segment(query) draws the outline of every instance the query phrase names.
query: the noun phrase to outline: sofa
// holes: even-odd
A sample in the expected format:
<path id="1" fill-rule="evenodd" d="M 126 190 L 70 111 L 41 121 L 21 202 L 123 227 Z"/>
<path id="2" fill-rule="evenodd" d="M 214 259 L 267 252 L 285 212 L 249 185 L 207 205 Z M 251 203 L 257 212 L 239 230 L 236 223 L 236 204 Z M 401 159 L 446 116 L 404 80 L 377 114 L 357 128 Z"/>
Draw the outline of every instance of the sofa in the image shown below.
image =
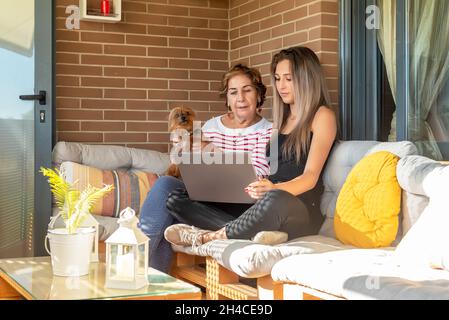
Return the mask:
<path id="1" fill-rule="evenodd" d="M 202 245 L 194 252 L 188 247 L 172 247 L 177 253 L 173 262 L 172 275 L 197 284 L 206 288 L 206 294 L 209 299 L 231 298 L 236 299 L 405 299 L 421 298 L 442 299 L 449 297 L 449 271 L 430 268 L 427 263 L 417 263 L 414 254 L 404 245 L 403 255 L 409 258 L 400 260 L 396 254 L 406 236 L 429 206 L 433 196 L 428 187 L 431 176 L 442 191 L 449 182 L 441 178 L 445 174 L 435 174 L 446 170 L 443 164 L 416 155 L 416 147 L 409 142 L 382 143 L 374 141 L 348 141 L 339 143 L 333 148 L 323 174 L 325 190 L 321 200 L 321 210 L 325 220 L 319 234 L 290 240 L 282 244 L 271 246 L 244 240 L 218 240 Z M 399 230 L 393 243 L 388 248 L 362 249 L 344 244 L 336 239 L 334 231 L 334 215 L 337 199 L 344 183 L 353 166 L 366 156 L 381 151 L 388 151 L 400 157 L 396 171 L 401 190 L 401 211 L 399 217 Z M 120 168 L 128 170 L 144 170 L 162 174 L 169 165 L 168 155 L 153 151 L 111 146 L 59 142 L 54 148 L 53 159 L 56 166 L 68 161 L 108 170 Z M 117 226 L 115 217 L 95 216 L 100 224 L 100 239 L 106 239 Z"/>

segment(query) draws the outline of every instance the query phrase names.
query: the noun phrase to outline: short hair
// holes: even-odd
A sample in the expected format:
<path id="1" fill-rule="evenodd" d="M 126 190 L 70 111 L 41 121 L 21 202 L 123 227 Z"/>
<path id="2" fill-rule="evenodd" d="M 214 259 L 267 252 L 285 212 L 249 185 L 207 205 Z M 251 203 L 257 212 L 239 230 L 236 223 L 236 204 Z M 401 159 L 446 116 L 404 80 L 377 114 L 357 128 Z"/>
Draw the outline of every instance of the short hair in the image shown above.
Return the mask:
<path id="1" fill-rule="evenodd" d="M 256 89 L 259 100 L 258 107 L 262 106 L 266 98 L 266 93 L 267 89 L 265 85 L 263 84 L 261 74 L 257 69 L 249 67 L 243 64 L 239 63 L 229 69 L 224 75 L 222 81 L 222 88 L 220 92 L 220 97 L 226 97 L 228 89 L 228 83 L 231 78 L 239 74 L 247 76 L 251 81 L 253 85 Z"/>

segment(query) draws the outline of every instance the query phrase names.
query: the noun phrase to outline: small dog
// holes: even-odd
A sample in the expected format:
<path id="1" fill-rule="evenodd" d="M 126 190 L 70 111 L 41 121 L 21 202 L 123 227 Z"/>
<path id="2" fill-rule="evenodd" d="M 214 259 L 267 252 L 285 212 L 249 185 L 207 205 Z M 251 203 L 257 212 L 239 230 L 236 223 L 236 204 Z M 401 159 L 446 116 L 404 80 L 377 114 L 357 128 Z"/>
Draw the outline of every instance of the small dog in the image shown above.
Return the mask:
<path id="1" fill-rule="evenodd" d="M 168 129 L 171 134 L 178 129 L 183 129 L 189 133 L 190 137 L 190 150 L 192 150 L 193 138 L 193 124 L 196 115 L 194 110 L 188 107 L 175 107 L 170 113 L 168 119 Z M 172 176 L 177 178 L 181 177 L 179 169 L 176 164 L 171 164 L 167 170 L 166 175 Z M 183 137 L 175 136 L 173 140 L 173 144 L 174 146 L 182 141 Z"/>

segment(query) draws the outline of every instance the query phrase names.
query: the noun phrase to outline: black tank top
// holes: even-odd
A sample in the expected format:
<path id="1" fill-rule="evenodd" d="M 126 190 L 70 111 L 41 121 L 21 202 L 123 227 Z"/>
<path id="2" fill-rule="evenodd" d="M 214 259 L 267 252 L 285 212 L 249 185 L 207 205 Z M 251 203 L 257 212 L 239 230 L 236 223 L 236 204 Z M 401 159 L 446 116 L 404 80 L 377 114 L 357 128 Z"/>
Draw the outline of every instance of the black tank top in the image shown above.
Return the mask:
<path id="1" fill-rule="evenodd" d="M 291 157 L 287 159 L 284 158 L 282 154 L 282 146 L 288 136 L 283 134 L 278 134 L 278 170 L 267 178 L 273 183 L 279 183 L 289 181 L 303 174 L 308 156 L 308 153 L 302 155 L 299 163 L 298 164 L 294 153 L 292 153 Z M 316 185 L 314 188 L 298 196 L 298 198 L 302 200 L 309 210 L 309 212 L 318 214 L 320 211 L 320 199 L 324 189 L 322 178 L 323 169 Z M 267 147 L 267 157 L 269 160 L 270 151 Z M 311 134 L 310 141 L 312 138 L 313 134 Z"/>

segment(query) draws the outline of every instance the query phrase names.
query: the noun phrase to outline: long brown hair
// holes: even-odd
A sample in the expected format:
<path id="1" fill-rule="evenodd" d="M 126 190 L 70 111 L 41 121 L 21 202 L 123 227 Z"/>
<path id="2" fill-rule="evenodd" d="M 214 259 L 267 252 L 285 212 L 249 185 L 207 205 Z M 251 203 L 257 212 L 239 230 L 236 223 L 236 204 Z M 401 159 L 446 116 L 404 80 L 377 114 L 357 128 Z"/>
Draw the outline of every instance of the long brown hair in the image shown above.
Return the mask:
<path id="1" fill-rule="evenodd" d="M 273 57 L 271 65 L 271 75 L 274 88 L 276 88 L 275 79 L 276 68 L 279 62 L 286 60 L 290 61 L 292 81 L 294 90 L 294 103 L 292 107 L 296 110 L 297 117 L 297 123 L 295 127 L 287 137 L 282 146 L 282 154 L 286 159 L 290 158 L 294 155 L 298 163 L 300 162 L 302 155 L 306 155 L 310 147 L 311 127 L 315 115 L 320 106 L 324 106 L 333 110 L 336 115 L 336 110 L 331 106 L 330 99 L 323 71 L 318 58 L 312 50 L 306 47 L 299 46 L 282 50 Z M 291 112 L 290 105 L 284 103 L 281 98 L 278 91 L 274 89 L 273 98 L 273 128 L 282 131 L 286 125 Z"/>

